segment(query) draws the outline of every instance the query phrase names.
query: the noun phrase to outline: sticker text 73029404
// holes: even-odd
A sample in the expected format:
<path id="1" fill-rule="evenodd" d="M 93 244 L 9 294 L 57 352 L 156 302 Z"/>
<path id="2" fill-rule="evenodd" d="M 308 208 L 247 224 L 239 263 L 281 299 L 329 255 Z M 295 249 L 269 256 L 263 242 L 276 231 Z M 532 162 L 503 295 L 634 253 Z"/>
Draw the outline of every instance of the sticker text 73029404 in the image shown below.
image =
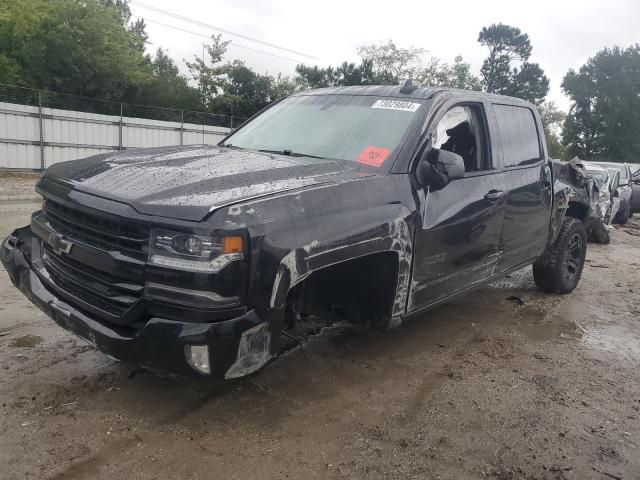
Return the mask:
<path id="1" fill-rule="evenodd" d="M 419 103 L 405 101 L 391 100 L 377 100 L 372 106 L 371 108 L 384 109 L 404 111 L 410 112 L 414 112 L 422 105 Z"/>

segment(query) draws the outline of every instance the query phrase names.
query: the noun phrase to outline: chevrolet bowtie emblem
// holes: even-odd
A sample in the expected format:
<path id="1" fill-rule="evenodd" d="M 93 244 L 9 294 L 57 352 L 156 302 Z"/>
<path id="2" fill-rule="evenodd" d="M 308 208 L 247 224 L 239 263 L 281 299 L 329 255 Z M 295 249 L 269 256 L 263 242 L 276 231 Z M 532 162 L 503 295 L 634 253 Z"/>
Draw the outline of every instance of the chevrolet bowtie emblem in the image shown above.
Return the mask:
<path id="1" fill-rule="evenodd" d="M 56 233 L 51 233 L 49 237 L 49 241 L 48 242 L 52 248 L 55 253 L 59 255 L 62 253 L 69 254 L 72 248 L 73 244 L 72 242 L 66 240 L 60 235 Z"/>

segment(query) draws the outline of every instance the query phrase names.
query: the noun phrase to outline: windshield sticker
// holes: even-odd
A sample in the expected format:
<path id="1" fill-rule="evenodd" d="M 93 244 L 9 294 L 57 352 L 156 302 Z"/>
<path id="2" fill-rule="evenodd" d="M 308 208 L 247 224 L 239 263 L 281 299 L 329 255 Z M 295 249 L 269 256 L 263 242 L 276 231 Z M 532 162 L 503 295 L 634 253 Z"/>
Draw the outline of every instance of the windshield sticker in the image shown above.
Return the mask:
<path id="1" fill-rule="evenodd" d="M 377 100 L 372 106 L 371 108 L 384 109 L 395 110 L 400 111 L 415 112 L 421 105 L 420 103 L 408 102 L 404 101 L 388 100 Z"/>
<path id="2" fill-rule="evenodd" d="M 360 163 L 376 167 L 380 167 L 391 151 L 388 148 L 372 146 L 367 146 L 360 154 L 357 160 Z"/>

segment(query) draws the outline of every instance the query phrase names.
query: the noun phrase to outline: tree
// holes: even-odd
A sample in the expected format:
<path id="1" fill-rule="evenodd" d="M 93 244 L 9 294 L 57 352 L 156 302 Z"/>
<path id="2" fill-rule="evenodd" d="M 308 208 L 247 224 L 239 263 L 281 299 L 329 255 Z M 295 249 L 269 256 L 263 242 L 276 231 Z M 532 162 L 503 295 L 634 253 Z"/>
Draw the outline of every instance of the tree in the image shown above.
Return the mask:
<path id="1" fill-rule="evenodd" d="M 222 83 L 223 93 L 215 98 L 210 106 L 211 111 L 247 118 L 276 100 L 293 92 L 296 84 L 287 77 L 280 75 L 273 77 L 267 74 L 259 74 L 248 67 L 241 60 L 235 60 L 223 66 L 224 76 Z"/>
<path id="2" fill-rule="evenodd" d="M 148 105 L 152 105 L 171 108 L 179 108 L 191 110 L 196 110 L 201 109 L 201 100 L 199 90 L 189 85 L 188 79 L 180 73 L 178 68 L 172 58 L 160 47 L 156 52 L 154 57 L 150 61 L 149 67 L 151 71 L 152 77 L 151 81 L 145 86 L 141 93 L 139 102 Z"/>
<path id="3" fill-rule="evenodd" d="M 140 87 L 151 79 L 143 52 L 144 39 L 141 35 L 144 29 L 132 30 L 126 23 L 126 3 L 92 0 L 20 0 L 0 3 L 0 63 L 9 66 L 0 76 L 18 84 L 31 87 L 105 99 L 122 100 L 132 85 Z"/>
<path id="4" fill-rule="evenodd" d="M 212 43 L 205 46 L 206 55 L 208 55 L 208 63 L 206 58 L 195 56 L 193 62 L 184 61 L 193 79 L 198 85 L 201 97 L 202 105 L 206 107 L 211 104 L 214 98 L 221 93 L 224 79 L 225 69 L 221 62 L 225 54 L 230 41 L 223 41 L 221 34 L 211 36 Z"/>
<path id="5" fill-rule="evenodd" d="M 398 84 L 401 80 L 413 78 L 421 63 L 422 57 L 426 52 L 426 50 L 418 47 L 398 48 L 393 41 L 388 40 L 387 43 L 375 44 L 362 46 L 357 49 L 358 54 L 365 60 L 370 62 L 371 66 L 371 71 L 375 79 L 375 82 L 381 84 Z"/>
<path id="6" fill-rule="evenodd" d="M 562 127 L 566 119 L 566 115 L 563 111 L 559 110 L 555 102 L 544 102 L 537 107 L 540 115 L 543 126 L 549 152 L 550 158 L 559 159 L 566 158 L 566 149 L 561 140 L 561 135 Z"/>
<path id="7" fill-rule="evenodd" d="M 287 77 L 280 75 L 273 77 L 267 74 L 260 74 L 247 67 L 245 63 L 239 60 L 222 63 L 229 41 L 223 41 L 221 35 L 213 35 L 211 44 L 204 47 L 209 57 L 208 61 L 196 56 L 194 62 L 186 62 L 192 77 L 198 84 L 204 107 L 208 112 L 244 117 L 249 117 L 276 99 L 293 92 L 297 85 Z"/>
<path id="8" fill-rule="evenodd" d="M 356 49 L 361 58 L 360 64 L 345 62 L 338 66 L 322 68 L 315 66 L 298 65 L 296 69 L 297 81 L 302 88 L 317 88 L 335 86 L 366 85 L 396 85 L 402 80 L 416 77 L 421 74 L 422 57 L 426 50 L 418 47 L 401 48 L 397 47 L 394 42 L 388 39 L 387 43 L 366 45 Z"/>
<path id="9" fill-rule="evenodd" d="M 428 86 L 455 88 L 474 90 L 481 90 L 481 82 L 479 78 L 471 73 L 471 68 L 469 63 L 463 61 L 462 55 L 455 56 L 454 64 L 441 63 L 441 61 L 435 57 L 431 57 L 428 65 L 417 72 L 416 77 L 417 83 Z"/>
<path id="10" fill-rule="evenodd" d="M 321 68 L 317 66 L 312 67 L 300 64 L 296 66 L 297 82 L 303 89 L 312 88 L 318 88 L 334 86 L 343 86 L 375 84 L 375 77 L 373 73 L 373 66 L 370 60 L 364 59 L 359 66 L 354 63 L 343 62 L 340 66 L 334 67 Z"/>
<path id="11" fill-rule="evenodd" d="M 271 100 L 276 100 L 284 97 L 289 95 L 293 93 L 298 89 L 298 85 L 294 79 L 293 81 L 290 77 L 282 75 L 280 72 L 279 74 L 272 78 L 272 82 L 270 96 Z"/>
<path id="12" fill-rule="evenodd" d="M 604 159 L 620 161 L 637 161 L 640 156 L 640 92 L 640 45 L 636 44 L 625 49 L 619 47 L 605 48 L 589 59 L 577 72 L 572 69 L 565 75 L 562 85 L 563 90 L 570 98 L 572 103 L 564 125 L 563 138 L 570 156 L 576 155 L 585 159 Z"/>
<path id="13" fill-rule="evenodd" d="M 485 27 L 481 31 L 478 38 L 478 42 L 489 49 L 489 55 L 484 61 L 481 70 L 482 83 L 487 92 L 515 96 L 536 103 L 542 102 L 549 90 L 549 81 L 541 67 L 536 63 L 528 63 L 533 48 L 527 35 L 517 28 L 500 23 Z"/>
<path id="14" fill-rule="evenodd" d="M 288 77 L 256 73 L 240 61 L 223 62 L 229 42 L 218 35 L 206 46 L 204 59 L 197 56 L 187 64 L 189 77 L 183 75 L 171 57 L 161 48 L 151 56 L 144 53 L 147 40 L 144 19 L 133 21 L 127 0 L 36 0 L 0 1 L 0 82 L 77 95 L 65 97 L 64 108 L 91 109 L 105 113 L 105 108 L 119 114 L 120 110 L 118 103 L 102 102 L 95 103 L 79 97 L 91 97 L 112 101 L 191 110 L 207 110 L 213 113 L 225 113 L 248 117 L 275 99 L 292 92 L 297 86 Z M 347 63 L 336 69 L 335 76 L 354 82 L 358 72 Z M 141 114 L 150 115 L 154 111 L 146 109 Z M 130 108 L 124 113 L 135 114 L 135 109 Z"/>

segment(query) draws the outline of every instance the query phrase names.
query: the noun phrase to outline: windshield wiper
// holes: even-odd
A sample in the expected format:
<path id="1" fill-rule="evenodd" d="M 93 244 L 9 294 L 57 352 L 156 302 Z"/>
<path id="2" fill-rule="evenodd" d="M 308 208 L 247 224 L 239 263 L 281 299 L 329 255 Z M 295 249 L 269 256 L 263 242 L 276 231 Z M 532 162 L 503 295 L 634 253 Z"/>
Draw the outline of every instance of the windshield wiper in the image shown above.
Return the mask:
<path id="1" fill-rule="evenodd" d="M 324 159 L 325 157 L 302 153 L 286 149 L 282 150 L 277 150 L 259 149 L 258 151 L 265 153 L 271 153 L 289 156 L 296 157 L 306 157 L 320 159 Z"/>

